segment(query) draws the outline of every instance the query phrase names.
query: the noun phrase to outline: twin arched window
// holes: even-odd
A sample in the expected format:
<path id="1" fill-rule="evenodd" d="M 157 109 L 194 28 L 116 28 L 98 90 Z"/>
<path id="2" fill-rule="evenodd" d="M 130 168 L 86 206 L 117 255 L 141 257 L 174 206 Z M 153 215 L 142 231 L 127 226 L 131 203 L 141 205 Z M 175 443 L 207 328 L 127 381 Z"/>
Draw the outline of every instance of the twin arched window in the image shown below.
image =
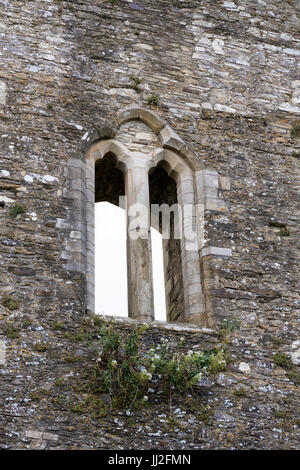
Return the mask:
<path id="1" fill-rule="evenodd" d="M 151 237 L 150 232 L 151 225 L 161 231 L 163 238 L 165 285 L 168 321 L 203 323 L 203 310 L 199 246 L 199 231 L 198 206 L 194 189 L 195 176 L 190 164 L 179 153 L 178 149 L 185 145 L 169 126 L 158 122 L 158 118 L 147 110 L 147 120 L 141 113 L 137 116 L 135 111 L 123 113 L 123 118 L 113 139 L 102 139 L 90 147 L 86 157 L 86 181 L 85 185 L 86 215 L 86 295 L 87 309 L 94 311 L 95 272 L 94 267 L 94 202 L 106 201 L 116 205 L 121 205 L 126 209 L 128 286 L 128 311 L 130 317 L 146 321 L 154 320 L 154 310 L 152 276 Z"/>
<path id="2" fill-rule="evenodd" d="M 72 228 L 61 257 L 66 260 L 66 270 L 82 274 L 84 281 L 84 306 L 87 311 L 95 311 L 95 260 L 95 202 L 105 200 L 126 208 L 127 230 L 127 250 L 129 317 L 147 321 L 154 320 L 150 225 L 160 230 L 163 236 L 165 286 L 168 321 L 190 323 L 206 326 L 214 326 L 215 299 L 212 274 L 214 263 L 231 256 L 231 247 L 210 246 L 204 236 L 204 214 L 225 213 L 228 209 L 223 193 L 230 190 L 230 177 L 220 176 L 216 170 L 202 169 L 198 161 L 196 170 L 192 165 L 197 159 L 174 130 L 151 111 L 132 106 L 122 111 L 117 117 L 117 131 L 107 126 L 83 135 L 81 150 L 70 158 L 68 164 L 70 180 L 69 196 L 73 201 L 70 224 Z"/>

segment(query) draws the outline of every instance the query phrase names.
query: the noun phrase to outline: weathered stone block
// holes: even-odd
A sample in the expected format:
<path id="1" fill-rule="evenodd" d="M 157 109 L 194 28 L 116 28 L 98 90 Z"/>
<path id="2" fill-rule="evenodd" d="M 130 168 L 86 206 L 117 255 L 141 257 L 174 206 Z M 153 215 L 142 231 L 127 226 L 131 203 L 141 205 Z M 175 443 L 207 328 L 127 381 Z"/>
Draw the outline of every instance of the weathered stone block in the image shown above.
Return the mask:
<path id="1" fill-rule="evenodd" d="M 221 190 L 226 191 L 230 191 L 231 189 L 231 181 L 230 177 L 219 176 L 219 186 Z"/>
<path id="2" fill-rule="evenodd" d="M 167 148 L 173 150 L 179 151 L 184 145 L 183 141 L 169 125 L 167 125 L 161 130 L 159 134 L 161 139 L 162 145 L 163 148 Z"/>

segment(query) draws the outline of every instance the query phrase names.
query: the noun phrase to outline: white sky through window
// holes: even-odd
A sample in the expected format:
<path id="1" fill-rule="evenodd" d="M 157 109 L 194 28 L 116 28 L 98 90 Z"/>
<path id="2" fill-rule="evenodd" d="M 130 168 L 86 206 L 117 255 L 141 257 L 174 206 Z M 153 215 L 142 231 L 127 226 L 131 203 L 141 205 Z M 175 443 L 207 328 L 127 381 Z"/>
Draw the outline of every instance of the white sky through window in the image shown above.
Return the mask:
<path id="1" fill-rule="evenodd" d="M 121 316 L 128 317 L 127 292 L 127 272 L 126 249 L 126 226 L 125 211 L 118 207 L 107 202 L 95 203 L 95 309 L 97 314 Z M 155 320 L 166 320 L 165 295 L 163 264 L 162 239 L 160 233 L 151 228 L 153 274 L 154 302 Z"/>

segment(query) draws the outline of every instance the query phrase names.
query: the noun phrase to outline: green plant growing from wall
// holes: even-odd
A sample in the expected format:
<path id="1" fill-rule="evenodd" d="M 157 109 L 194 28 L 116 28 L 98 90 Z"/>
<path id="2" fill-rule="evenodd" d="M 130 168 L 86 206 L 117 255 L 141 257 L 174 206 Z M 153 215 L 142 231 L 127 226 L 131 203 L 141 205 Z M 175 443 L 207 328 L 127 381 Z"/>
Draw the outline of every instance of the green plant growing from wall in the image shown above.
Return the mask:
<path id="1" fill-rule="evenodd" d="M 18 309 L 19 305 L 19 301 L 15 298 L 11 296 L 8 295 L 4 295 L 1 300 L 2 305 L 7 308 L 11 311 Z"/>
<path id="2" fill-rule="evenodd" d="M 60 378 L 57 378 L 54 385 L 57 387 L 59 387 L 63 386 L 64 381 L 63 377 L 58 377 Z"/>
<path id="3" fill-rule="evenodd" d="M 210 418 L 213 416 L 214 412 L 212 408 L 208 405 L 201 404 L 201 405 L 194 408 L 192 410 L 196 415 L 201 422 L 205 424 L 207 424 Z"/>
<path id="4" fill-rule="evenodd" d="M 151 106 L 157 107 L 159 104 L 159 96 L 155 94 L 151 94 L 148 98 L 147 100 L 147 104 Z"/>
<path id="5" fill-rule="evenodd" d="M 66 329 L 66 326 L 61 322 L 54 322 L 53 327 L 54 330 L 63 331 L 67 330 Z"/>
<path id="6" fill-rule="evenodd" d="M 271 338 L 270 336 L 270 340 L 274 345 L 279 346 L 283 344 L 283 339 L 281 338 L 272 336 Z"/>
<path id="7" fill-rule="evenodd" d="M 274 361 L 275 365 L 281 367 L 285 369 L 290 369 L 292 366 L 291 362 L 288 356 L 284 353 L 280 352 L 276 352 L 273 359 L 274 359 Z"/>
<path id="8" fill-rule="evenodd" d="M 235 395 L 237 397 L 247 397 L 247 391 L 242 387 L 238 387 L 240 388 L 235 388 L 233 391 L 233 395 Z"/>
<path id="9" fill-rule="evenodd" d="M 290 231 L 285 225 L 283 228 L 282 226 L 277 234 L 282 237 L 285 237 L 290 235 Z"/>
<path id="10" fill-rule="evenodd" d="M 289 370 L 286 374 L 287 377 L 291 380 L 297 385 L 300 385 L 300 372 L 299 372 L 296 370 Z"/>
<path id="11" fill-rule="evenodd" d="M 196 386 L 203 375 L 218 373 L 226 369 L 226 362 L 224 350 L 220 347 L 207 351 L 197 351 L 191 350 L 185 353 L 182 348 L 182 342 L 179 342 L 172 348 L 167 338 L 163 338 L 159 345 L 141 353 L 140 348 L 141 339 L 148 326 L 144 325 L 130 333 L 123 333 L 116 330 L 113 324 L 101 326 L 100 337 L 101 352 L 94 367 L 91 387 L 92 393 L 109 394 L 109 409 L 126 409 L 130 412 L 131 408 L 138 408 L 147 404 L 148 400 L 148 390 L 150 385 L 168 399 L 170 412 L 172 399 L 176 395 L 184 395 L 188 393 L 193 393 Z"/>
<path id="12" fill-rule="evenodd" d="M 33 343 L 32 348 L 37 352 L 45 352 L 47 349 L 47 344 L 43 342 L 35 342 L 37 343 Z"/>
<path id="13" fill-rule="evenodd" d="M 16 339 L 18 338 L 20 333 L 18 329 L 19 328 L 17 328 L 10 324 L 7 324 L 6 328 L 6 332 L 5 333 L 7 338 L 12 339 Z"/>
<path id="14" fill-rule="evenodd" d="M 239 330 L 240 328 L 240 320 L 236 318 L 227 318 L 222 320 L 220 327 L 219 337 L 224 341 L 222 342 L 226 342 L 235 330 Z"/>
<path id="15" fill-rule="evenodd" d="M 130 77 L 131 87 L 133 89 L 138 93 L 139 93 L 143 90 L 138 86 L 141 84 L 142 80 L 138 77 L 137 77 L 132 74 Z"/>
<path id="16" fill-rule="evenodd" d="M 300 122 L 298 122 L 294 124 L 290 132 L 292 138 L 300 138 Z"/>
<path id="17" fill-rule="evenodd" d="M 26 212 L 26 208 L 23 205 L 15 204 L 11 207 L 10 214 L 11 218 L 16 218 L 17 216 L 18 215 Z"/>
<path id="18" fill-rule="evenodd" d="M 292 151 L 291 156 L 297 159 L 300 159 L 300 152 L 293 152 Z"/>

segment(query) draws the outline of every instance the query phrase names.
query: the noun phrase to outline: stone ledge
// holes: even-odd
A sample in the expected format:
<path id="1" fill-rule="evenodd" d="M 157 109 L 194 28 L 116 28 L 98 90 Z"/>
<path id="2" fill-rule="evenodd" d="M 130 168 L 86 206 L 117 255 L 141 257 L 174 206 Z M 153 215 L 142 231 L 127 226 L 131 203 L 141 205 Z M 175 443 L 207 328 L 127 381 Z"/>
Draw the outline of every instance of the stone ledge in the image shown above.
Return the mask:
<path id="1" fill-rule="evenodd" d="M 232 255 L 232 249 L 230 248 L 215 247 L 211 246 L 205 246 L 207 247 L 203 247 L 200 251 L 200 256 L 203 257 L 210 255 L 216 256 L 220 256 L 231 257 Z"/>
<path id="2" fill-rule="evenodd" d="M 159 329 L 164 330 L 193 333 L 201 333 L 211 335 L 217 335 L 217 331 L 212 329 L 198 326 L 196 324 L 180 323 L 171 323 L 157 320 L 149 322 L 145 322 L 127 317 L 123 317 L 103 315 L 96 315 L 105 322 L 116 322 L 117 324 L 121 324 L 129 326 L 146 324 L 150 327 Z"/>

